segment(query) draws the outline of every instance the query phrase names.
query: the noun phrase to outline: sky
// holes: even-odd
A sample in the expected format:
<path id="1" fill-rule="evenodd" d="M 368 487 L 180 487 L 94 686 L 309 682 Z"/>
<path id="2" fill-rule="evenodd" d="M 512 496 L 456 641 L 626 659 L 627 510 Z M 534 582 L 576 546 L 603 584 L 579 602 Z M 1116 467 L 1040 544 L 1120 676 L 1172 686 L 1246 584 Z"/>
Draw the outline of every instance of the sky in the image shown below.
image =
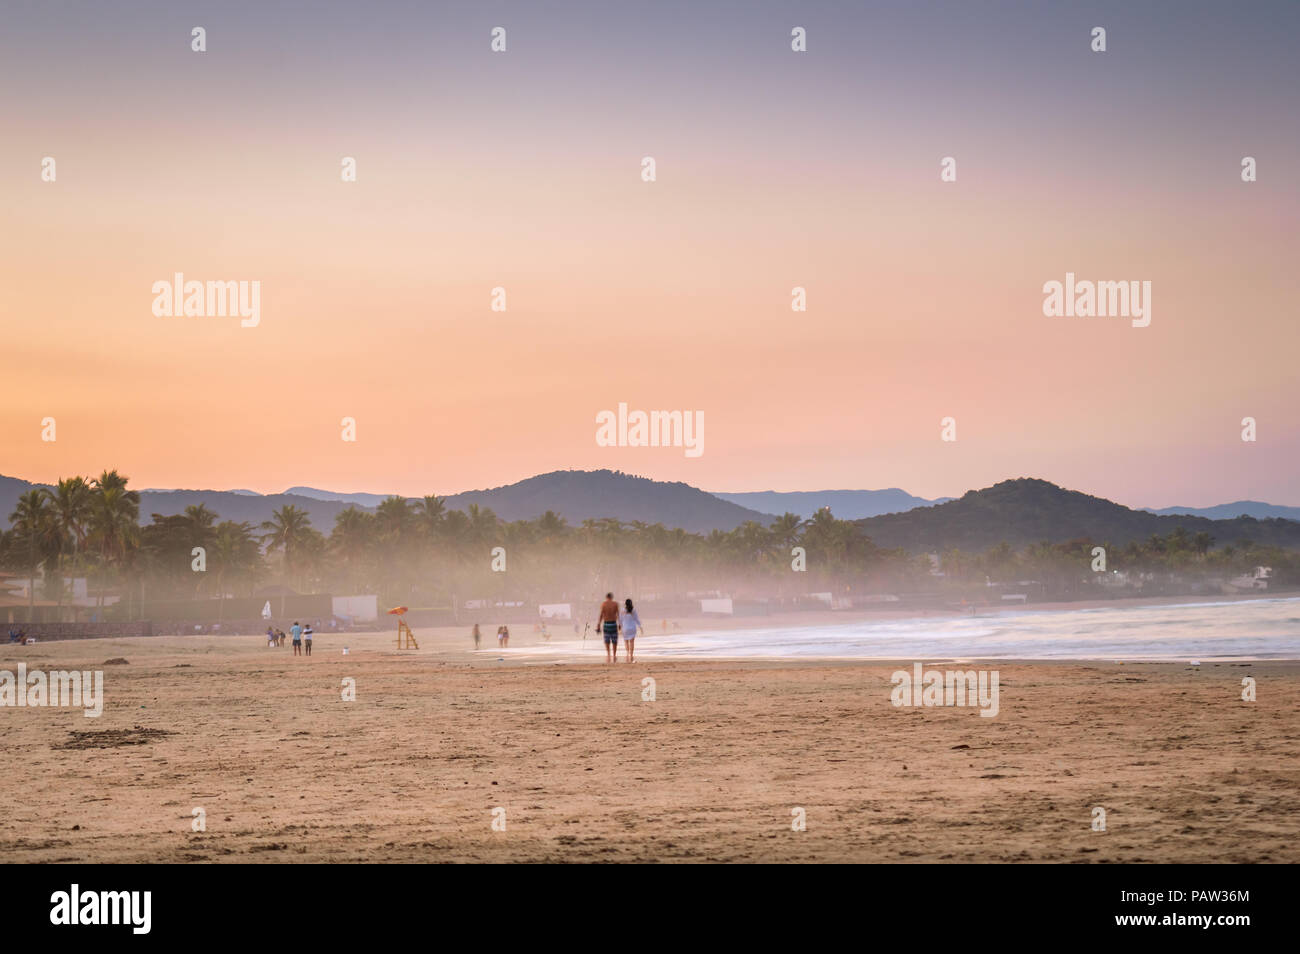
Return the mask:
<path id="1" fill-rule="evenodd" d="M 1034 476 L 1133 506 L 1204 506 L 1247 498 L 1300 506 L 1296 225 L 1300 202 L 1298 3 L 893 3 L 255 2 L 16 2 L 0 15 L 0 474 L 41 481 L 117 467 L 138 487 L 244 488 L 273 493 L 292 485 L 416 495 L 494 487 L 549 470 L 611 468 L 721 491 L 900 487 L 924 497 L 955 495 L 1011 477 Z M 153 286 L 179 272 L 191 280 L 260 282 L 260 319 L 155 316 Z M 1151 322 L 1043 315 L 1045 282 L 1151 281 Z M 600 446 L 595 416 L 620 405 L 702 414 L 704 448 Z M 1241 181 L 1244 156 L 1257 159 L 1257 182 Z M 956 159 L 956 181 L 940 181 L 942 158 Z M 807 52 L 791 50 L 793 27 L 806 29 Z M 342 158 L 356 159 L 356 182 L 341 181 Z M 806 288 L 807 311 L 791 311 L 794 287 Z M 1106 52 L 1090 49 L 1095 26 L 1106 28 Z M 505 52 L 490 49 L 495 26 L 506 28 Z M 190 49 L 195 26 L 206 30 L 206 52 Z M 1256 419 L 1256 441 L 1242 441 L 1244 417 Z M 42 181 L 43 158 L 55 158 L 56 180 Z"/>

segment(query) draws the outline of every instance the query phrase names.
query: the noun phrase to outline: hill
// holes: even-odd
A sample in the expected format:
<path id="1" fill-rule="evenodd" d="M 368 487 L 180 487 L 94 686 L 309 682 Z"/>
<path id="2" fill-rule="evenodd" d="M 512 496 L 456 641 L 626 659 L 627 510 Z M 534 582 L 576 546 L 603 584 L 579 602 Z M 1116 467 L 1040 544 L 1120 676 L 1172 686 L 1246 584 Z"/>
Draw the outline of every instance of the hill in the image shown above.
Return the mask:
<path id="1" fill-rule="evenodd" d="M 321 501 L 335 501 L 347 504 L 354 504 L 364 508 L 374 508 L 389 495 L 362 492 L 350 493 L 343 493 L 308 487 L 297 486 L 286 489 L 285 494 L 302 496 Z"/>
<path id="2" fill-rule="evenodd" d="M 1209 532 L 1219 545 L 1244 541 L 1300 548 L 1300 522 L 1272 517 L 1260 519 L 1247 515 L 1218 520 L 1196 514 L 1166 514 L 1133 509 L 1036 479 L 1008 480 L 950 501 L 931 503 L 898 490 L 752 494 L 714 495 L 681 482 L 664 482 L 617 472 L 572 470 L 547 473 L 504 486 L 455 494 L 445 498 L 448 509 L 465 510 L 471 503 L 490 508 L 503 520 L 535 519 L 551 509 L 575 525 L 590 517 L 659 523 L 692 531 L 731 530 L 750 519 L 768 525 L 772 514 L 740 505 L 734 498 L 771 502 L 773 512 L 809 513 L 826 504 L 842 520 L 853 506 L 868 506 L 873 498 L 885 507 L 921 501 L 905 511 L 877 514 L 857 521 L 879 546 L 926 553 L 953 547 L 976 552 L 1005 541 L 1017 548 L 1043 541 L 1058 542 L 1081 537 L 1117 545 L 1170 533 L 1180 525 L 1190 533 Z M 153 514 L 181 514 L 187 505 L 203 503 L 222 518 L 259 524 L 280 507 L 290 503 L 309 512 L 314 527 L 328 534 L 338 513 L 358 499 L 382 500 L 382 494 L 342 494 L 297 487 L 294 493 L 258 495 L 243 491 L 191 490 L 149 490 L 141 492 L 141 519 L 147 523 Z M 5 526 L 20 494 L 38 485 L 0 475 L 0 527 Z"/>
<path id="3" fill-rule="evenodd" d="M 732 493 L 713 492 L 714 497 L 769 514 L 795 513 L 806 520 L 818 510 L 828 506 L 836 518 L 849 520 L 905 511 L 948 501 L 953 498 L 940 498 L 932 500 L 914 496 L 898 488 L 879 490 L 835 490 L 800 492 L 777 492 L 771 491 Z"/>
<path id="4" fill-rule="evenodd" d="M 1120 545 L 1170 533 L 1181 525 L 1188 533 L 1209 532 L 1217 545 L 1250 542 L 1300 548 L 1300 522 L 1277 519 L 1260 520 L 1247 516 L 1222 521 L 1188 515 L 1161 515 L 1142 510 L 1134 510 L 1108 500 L 1069 490 L 1042 479 L 1022 478 L 1002 482 L 943 504 L 864 519 L 857 522 L 879 547 L 902 548 L 912 552 L 934 552 L 954 548 L 976 553 L 1005 541 L 1016 549 L 1042 541 L 1057 542 L 1086 537 L 1097 543 Z"/>
<path id="5" fill-rule="evenodd" d="M 1255 501 L 1244 500 L 1230 503 L 1201 508 L 1182 507 L 1178 506 L 1158 509 L 1144 508 L 1148 511 L 1160 515 L 1187 515 L 1200 516 L 1212 519 L 1229 519 L 1244 515 L 1260 519 L 1281 518 L 1300 522 L 1300 507 L 1276 505 Z"/>
<path id="6" fill-rule="evenodd" d="M 572 525 L 590 518 L 616 518 L 624 522 L 660 523 L 694 532 L 707 532 L 714 529 L 730 530 L 751 519 L 766 525 L 773 519 L 770 515 L 751 510 L 681 482 L 663 482 L 609 470 L 591 471 L 572 470 L 550 472 L 502 487 L 456 494 L 446 498 L 448 508 L 464 510 L 472 503 L 491 509 L 504 520 L 534 519 L 549 509 L 565 517 Z"/>
<path id="7" fill-rule="evenodd" d="M 694 532 L 707 532 L 714 529 L 730 530 L 750 519 L 767 525 L 773 517 L 719 499 L 703 491 L 680 482 L 663 482 L 607 470 L 595 471 L 555 471 L 501 487 L 456 494 L 446 498 L 446 508 L 464 510 L 471 504 L 490 508 L 503 520 L 535 519 L 551 509 L 576 525 L 585 519 L 613 517 L 626 522 L 660 523 Z M 152 514 L 172 515 L 183 512 L 190 504 L 204 504 L 224 519 L 252 522 L 255 526 L 270 518 L 272 511 L 290 503 L 310 513 L 313 526 L 328 534 L 338 513 L 362 499 L 383 500 L 384 494 L 335 494 L 310 488 L 293 488 L 294 492 L 270 495 L 253 495 L 239 491 L 197 490 L 142 490 L 140 512 L 142 522 L 149 523 Z M 23 480 L 0 476 L 0 527 L 5 526 L 20 494 L 38 485 Z M 357 503 L 363 510 L 374 508 Z"/>
<path id="8" fill-rule="evenodd" d="M 272 511 L 289 503 L 310 512 L 312 525 L 326 533 L 333 527 L 335 514 L 346 508 L 347 504 L 335 501 L 319 500 L 291 494 L 260 495 L 245 491 L 189 490 L 151 490 L 141 491 L 140 516 L 142 523 L 149 523 L 153 514 L 171 515 L 182 513 L 190 504 L 204 504 L 223 520 L 248 521 L 256 526 L 270 518 Z M 19 496 L 33 488 L 49 486 L 0 475 L 0 527 L 7 527 Z"/>

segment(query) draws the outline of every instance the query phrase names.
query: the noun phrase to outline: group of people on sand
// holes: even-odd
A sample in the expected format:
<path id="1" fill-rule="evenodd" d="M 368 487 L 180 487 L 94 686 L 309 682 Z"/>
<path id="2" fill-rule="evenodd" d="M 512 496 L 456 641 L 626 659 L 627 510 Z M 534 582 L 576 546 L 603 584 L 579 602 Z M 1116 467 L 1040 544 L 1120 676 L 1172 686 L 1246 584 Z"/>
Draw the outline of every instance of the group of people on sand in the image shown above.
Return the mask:
<path id="1" fill-rule="evenodd" d="M 634 663 L 634 640 L 639 632 L 644 632 L 644 628 L 630 598 L 626 599 L 622 609 L 609 592 L 601 606 L 598 623 L 598 629 L 603 636 L 607 657 L 607 663 L 617 663 L 619 634 L 623 636 L 628 663 Z"/>
<path id="2" fill-rule="evenodd" d="M 497 634 L 498 644 L 499 648 L 508 648 L 510 635 L 508 626 L 503 625 L 498 627 Z M 480 649 L 481 643 L 481 632 L 479 623 L 475 623 L 472 630 L 472 636 L 475 650 Z"/>
<path id="3" fill-rule="evenodd" d="M 499 648 L 508 648 L 510 636 L 508 626 L 503 625 L 498 627 L 497 634 L 498 644 Z M 481 643 L 481 632 L 479 623 L 475 623 L 472 630 L 472 636 L 475 650 L 480 649 Z"/>
<path id="4" fill-rule="evenodd" d="M 312 643 L 314 632 L 310 623 L 304 626 L 295 620 L 289 631 L 294 655 L 311 655 Z M 283 646 L 286 636 L 285 632 L 277 628 L 269 627 L 266 632 L 269 646 Z"/>

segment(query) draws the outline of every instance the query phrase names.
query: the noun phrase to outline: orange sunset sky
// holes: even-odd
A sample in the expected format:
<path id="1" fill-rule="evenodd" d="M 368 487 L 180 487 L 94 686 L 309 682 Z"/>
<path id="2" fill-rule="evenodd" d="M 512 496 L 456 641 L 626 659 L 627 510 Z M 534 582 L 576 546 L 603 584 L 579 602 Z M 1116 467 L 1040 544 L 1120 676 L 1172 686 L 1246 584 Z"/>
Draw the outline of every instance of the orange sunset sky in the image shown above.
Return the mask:
<path id="1" fill-rule="evenodd" d="M 247 488 L 270 493 L 298 483 L 344 491 L 448 493 L 512 482 L 551 469 L 608 467 L 722 491 L 900 487 L 923 496 L 955 495 L 1008 477 L 1037 476 L 1134 506 L 1207 505 L 1247 498 L 1300 506 L 1296 226 L 1300 151 L 1295 115 L 1294 5 L 1262 6 L 1274 19 L 1234 17 L 1220 5 L 994 5 L 973 13 L 967 5 L 669 4 L 619 11 L 600 4 L 137 4 L 125 15 L 94 4 L 31 4 L 6 12 L 0 42 L 4 127 L 0 150 L 0 473 L 40 481 L 117 466 L 139 487 Z M 1070 271 L 1082 279 L 1151 281 L 1153 322 L 1044 318 L 1042 285 Z M 599 448 L 594 416 L 616 406 L 703 411 L 705 454 L 693 460 L 674 448 Z M 261 324 L 242 329 L 237 318 L 155 318 L 151 285 L 180 271 L 189 279 L 261 281 Z M 1109 52 L 1088 50 L 1093 21 L 1108 26 Z M 808 53 L 789 50 L 793 24 L 808 28 Z M 1241 182 L 1241 157 L 1258 158 L 1259 182 Z M 508 28 L 508 52 L 491 53 L 489 30 Z M 193 25 L 206 25 L 208 52 L 190 51 Z M 957 158 L 957 182 L 939 181 L 941 157 Z M 357 158 L 358 181 L 340 182 L 341 157 Z M 1242 417 L 1258 420 L 1258 442 L 1240 440 Z M 790 292 L 807 288 L 808 313 L 791 312 Z M 340 440 L 342 417 L 357 419 L 357 443 Z M 656 158 L 658 181 L 641 181 L 641 157 Z M 489 309 L 493 286 L 507 289 L 508 311 Z M 939 440 L 943 417 L 957 419 L 957 442 Z M 41 181 L 44 156 L 57 159 L 57 181 Z M 44 417 L 57 419 L 57 441 L 40 440 Z"/>

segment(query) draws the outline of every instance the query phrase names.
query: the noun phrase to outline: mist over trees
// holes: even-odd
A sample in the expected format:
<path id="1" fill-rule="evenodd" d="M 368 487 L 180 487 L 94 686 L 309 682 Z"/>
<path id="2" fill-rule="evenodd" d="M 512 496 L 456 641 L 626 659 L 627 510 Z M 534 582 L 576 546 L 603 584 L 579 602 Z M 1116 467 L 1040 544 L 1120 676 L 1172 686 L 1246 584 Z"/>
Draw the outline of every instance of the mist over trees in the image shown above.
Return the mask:
<path id="1" fill-rule="evenodd" d="M 351 506 L 338 512 L 331 527 L 315 527 L 308 512 L 288 503 L 261 523 L 227 520 L 201 503 L 140 525 L 139 495 L 117 471 L 105 471 L 95 478 L 75 477 L 21 495 L 0 538 L 0 568 L 30 579 L 29 600 L 65 601 L 64 578 L 85 577 L 99 604 L 110 594 L 121 598 L 111 615 L 132 618 L 147 600 L 247 597 L 274 583 L 300 593 L 379 594 L 381 606 L 450 607 L 453 598 L 539 602 L 593 599 L 610 589 L 648 599 L 676 599 L 710 591 L 750 600 L 786 600 L 818 591 L 855 599 L 878 594 L 926 593 L 949 598 L 973 598 L 992 585 L 1036 584 L 1035 597 L 1072 598 L 1100 595 L 1103 577 L 1111 587 L 1222 581 L 1269 565 L 1274 588 L 1300 585 L 1300 552 L 1246 540 L 1220 546 L 1210 532 L 1176 529 L 1116 547 L 1087 537 L 1015 547 L 1005 541 L 974 552 L 951 547 L 920 553 L 875 544 L 862 521 L 840 520 L 824 509 L 805 520 L 790 512 L 765 523 L 752 519 L 729 531 L 691 532 L 654 523 L 603 518 L 572 523 L 551 510 L 532 520 L 503 521 L 490 509 L 474 504 L 450 510 L 442 497 L 387 497 L 373 511 Z M 1106 548 L 1106 572 L 1095 571 L 1096 546 Z"/>

